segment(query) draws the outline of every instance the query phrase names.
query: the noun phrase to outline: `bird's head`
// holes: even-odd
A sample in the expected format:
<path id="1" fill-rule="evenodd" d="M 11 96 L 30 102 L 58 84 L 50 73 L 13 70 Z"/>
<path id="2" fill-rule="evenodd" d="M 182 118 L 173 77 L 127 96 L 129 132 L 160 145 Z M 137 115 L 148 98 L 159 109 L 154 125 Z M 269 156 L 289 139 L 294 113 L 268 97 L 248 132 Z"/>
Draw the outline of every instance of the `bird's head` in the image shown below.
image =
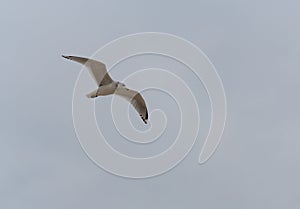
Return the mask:
<path id="1" fill-rule="evenodd" d="M 118 87 L 125 87 L 125 84 L 120 82 L 118 82 Z"/>

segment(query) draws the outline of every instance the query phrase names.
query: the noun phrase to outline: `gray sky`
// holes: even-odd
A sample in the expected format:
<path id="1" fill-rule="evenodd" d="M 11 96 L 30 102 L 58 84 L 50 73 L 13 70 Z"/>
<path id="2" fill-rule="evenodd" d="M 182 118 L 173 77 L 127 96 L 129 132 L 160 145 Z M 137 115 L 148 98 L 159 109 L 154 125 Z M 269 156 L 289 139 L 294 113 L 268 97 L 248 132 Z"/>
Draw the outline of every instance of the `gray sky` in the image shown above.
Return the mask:
<path id="1" fill-rule="evenodd" d="M 1 31 L 1 57 L 3 74 L 0 78 L 2 100 L 1 104 L 0 179 L 0 207 L 8 209 L 55 208 L 55 209 L 106 208 L 138 209 L 143 208 L 205 208 L 209 209 L 220 208 L 266 209 L 299 208 L 299 186 L 298 179 L 300 175 L 299 110 L 300 102 L 298 90 L 300 86 L 299 78 L 300 74 L 298 56 L 300 52 L 299 5 L 298 1 L 215 1 L 195 1 L 176 3 L 172 1 L 56 1 L 12 1 L 2 2 L 0 15 Z M 215 155 L 204 166 L 196 163 L 208 123 L 203 122 L 203 129 L 195 146 L 187 158 L 174 169 L 159 177 L 141 180 L 131 180 L 112 175 L 99 168 L 91 162 L 80 147 L 73 128 L 71 107 L 73 88 L 81 67 L 61 59 L 61 53 L 89 56 L 106 43 L 120 36 L 143 31 L 154 31 L 171 33 L 189 40 L 202 49 L 209 57 L 217 69 L 223 81 L 228 103 L 228 120 L 222 141 Z M 120 80 L 127 75 L 121 69 L 128 69 L 130 73 L 145 63 L 139 58 L 127 61 L 113 69 L 112 75 Z M 111 135 L 113 145 L 129 152 L 133 150 L 136 155 L 144 154 L 136 147 L 131 149 Z M 191 89 L 201 89 L 196 99 L 201 100 L 205 95 L 201 85 L 193 82 L 193 76 L 187 74 L 185 79 L 190 79 Z M 168 67 L 177 65 L 171 61 L 160 61 L 160 58 L 146 57 L 147 64 L 156 62 Z M 206 110 L 209 105 L 206 97 L 203 101 L 202 113 L 204 120 L 210 118 Z M 152 153 L 155 148 L 167 147 L 171 142 L 162 140 L 161 144 L 146 151 Z M 108 105 L 110 100 L 106 98 L 96 102 L 101 105 Z M 179 73 L 181 66 L 173 69 Z M 161 95 L 155 95 L 158 102 Z M 146 96 L 151 96 L 151 92 L 146 92 Z M 151 105 L 155 106 L 155 99 Z"/>

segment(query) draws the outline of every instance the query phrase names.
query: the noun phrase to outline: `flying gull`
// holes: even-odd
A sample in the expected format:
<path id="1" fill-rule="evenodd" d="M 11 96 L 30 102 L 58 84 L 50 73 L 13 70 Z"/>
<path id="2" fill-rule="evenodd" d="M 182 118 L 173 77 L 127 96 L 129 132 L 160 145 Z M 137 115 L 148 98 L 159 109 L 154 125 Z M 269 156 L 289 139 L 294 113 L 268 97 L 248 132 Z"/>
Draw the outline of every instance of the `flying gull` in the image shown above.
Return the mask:
<path id="1" fill-rule="evenodd" d="M 99 88 L 86 95 L 89 98 L 95 98 L 99 96 L 104 96 L 108 95 L 115 94 L 124 98 L 130 102 L 139 114 L 146 125 L 148 118 L 148 113 L 145 101 L 139 92 L 126 88 L 125 84 L 112 80 L 107 71 L 105 64 L 98 61 L 86 58 L 74 56 L 69 56 L 61 55 L 65 58 L 82 64 L 86 66 L 90 71 L 93 77 L 97 84 L 98 87 Z"/>

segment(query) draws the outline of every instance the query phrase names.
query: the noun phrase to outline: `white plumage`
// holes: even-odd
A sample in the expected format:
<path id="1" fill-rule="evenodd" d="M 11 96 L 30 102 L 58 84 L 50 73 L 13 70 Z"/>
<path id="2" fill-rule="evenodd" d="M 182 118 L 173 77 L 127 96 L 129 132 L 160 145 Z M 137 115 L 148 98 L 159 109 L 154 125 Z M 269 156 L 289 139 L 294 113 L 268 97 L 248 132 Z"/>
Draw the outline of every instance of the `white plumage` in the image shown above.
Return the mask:
<path id="1" fill-rule="evenodd" d="M 148 113 L 145 101 L 139 92 L 126 88 L 124 84 L 119 82 L 114 81 L 109 75 L 106 68 L 105 64 L 98 61 L 86 58 L 73 56 L 66 56 L 62 55 L 64 58 L 78 62 L 86 66 L 89 70 L 92 76 L 98 85 L 98 89 L 86 95 L 89 98 L 95 98 L 99 96 L 104 96 L 114 94 L 118 95 L 124 98 L 130 102 L 139 114 L 143 121 L 147 124 L 148 117 Z"/>

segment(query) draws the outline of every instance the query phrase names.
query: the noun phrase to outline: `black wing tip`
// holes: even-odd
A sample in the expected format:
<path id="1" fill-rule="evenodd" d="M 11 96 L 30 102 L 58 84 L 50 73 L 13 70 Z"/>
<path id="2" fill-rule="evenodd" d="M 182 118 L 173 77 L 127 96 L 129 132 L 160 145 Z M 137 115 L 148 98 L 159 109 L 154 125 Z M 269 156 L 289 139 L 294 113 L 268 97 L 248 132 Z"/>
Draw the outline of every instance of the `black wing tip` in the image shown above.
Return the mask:
<path id="1" fill-rule="evenodd" d="M 70 59 L 70 56 L 62 55 L 61 56 L 66 59 Z"/>
<path id="2" fill-rule="evenodd" d="M 145 119 L 142 115 L 141 113 L 140 116 L 144 123 L 147 124 L 148 120 L 148 112 L 146 112 Z"/>

